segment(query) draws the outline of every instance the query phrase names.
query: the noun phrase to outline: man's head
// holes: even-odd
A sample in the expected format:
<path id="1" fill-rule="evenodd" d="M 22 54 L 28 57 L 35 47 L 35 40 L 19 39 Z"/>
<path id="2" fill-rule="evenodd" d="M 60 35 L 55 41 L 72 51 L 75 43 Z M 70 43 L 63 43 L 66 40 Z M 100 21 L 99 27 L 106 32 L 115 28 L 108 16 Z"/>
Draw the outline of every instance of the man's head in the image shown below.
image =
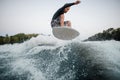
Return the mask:
<path id="1" fill-rule="evenodd" d="M 70 7 L 66 7 L 64 10 L 64 13 L 67 13 L 70 9 Z"/>

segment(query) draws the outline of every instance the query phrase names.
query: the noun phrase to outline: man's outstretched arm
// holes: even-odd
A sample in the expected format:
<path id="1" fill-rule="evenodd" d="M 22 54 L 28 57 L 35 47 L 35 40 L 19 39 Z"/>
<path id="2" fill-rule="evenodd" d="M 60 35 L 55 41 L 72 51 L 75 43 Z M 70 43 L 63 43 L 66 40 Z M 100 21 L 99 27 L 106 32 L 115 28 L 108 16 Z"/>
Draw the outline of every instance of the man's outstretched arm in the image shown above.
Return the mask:
<path id="1" fill-rule="evenodd" d="M 70 6 L 79 4 L 81 1 L 78 0 L 72 3 L 68 3 L 63 6 L 63 8 L 70 7 Z"/>
<path id="2" fill-rule="evenodd" d="M 82 2 L 80 0 L 76 0 L 78 1 L 74 2 L 75 6 L 76 5 L 80 3 Z"/>

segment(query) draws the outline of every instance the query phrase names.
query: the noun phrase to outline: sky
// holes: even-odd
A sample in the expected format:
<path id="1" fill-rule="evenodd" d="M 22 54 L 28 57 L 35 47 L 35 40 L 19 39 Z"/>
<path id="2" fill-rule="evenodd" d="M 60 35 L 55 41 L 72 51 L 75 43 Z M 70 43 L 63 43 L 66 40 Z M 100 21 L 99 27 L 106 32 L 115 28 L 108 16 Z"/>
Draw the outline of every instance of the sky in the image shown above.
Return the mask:
<path id="1" fill-rule="evenodd" d="M 66 3 L 70 3 L 75 1 L 77 0 L 0 0 L 0 35 L 4 35 L 8 34 L 9 35 L 13 35 L 19 33 L 29 33 L 48 34 L 52 34 L 52 30 L 50 25 L 51 19 L 54 13 L 61 7 Z M 93 35 L 97 33 L 112 27 L 115 28 L 116 28 L 120 27 L 120 0 L 81 0 L 81 3 L 77 5 L 72 6 L 69 12 L 65 14 L 65 20 L 70 20 L 72 24 L 72 28 L 73 28 L 79 31 L 80 33 L 81 38 L 84 39 Z"/>

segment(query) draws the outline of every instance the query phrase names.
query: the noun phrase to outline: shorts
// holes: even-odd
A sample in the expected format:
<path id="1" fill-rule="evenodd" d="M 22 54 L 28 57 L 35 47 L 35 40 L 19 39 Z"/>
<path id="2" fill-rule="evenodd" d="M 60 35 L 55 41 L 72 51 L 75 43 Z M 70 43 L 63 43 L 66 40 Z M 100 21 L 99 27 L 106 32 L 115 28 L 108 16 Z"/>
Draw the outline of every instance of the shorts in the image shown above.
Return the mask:
<path id="1" fill-rule="evenodd" d="M 59 17 L 57 18 L 56 19 L 51 21 L 51 26 L 54 27 L 60 27 L 60 18 Z M 65 21 L 64 24 L 64 26 L 67 26 L 67 22 L 69 21 Z"/>

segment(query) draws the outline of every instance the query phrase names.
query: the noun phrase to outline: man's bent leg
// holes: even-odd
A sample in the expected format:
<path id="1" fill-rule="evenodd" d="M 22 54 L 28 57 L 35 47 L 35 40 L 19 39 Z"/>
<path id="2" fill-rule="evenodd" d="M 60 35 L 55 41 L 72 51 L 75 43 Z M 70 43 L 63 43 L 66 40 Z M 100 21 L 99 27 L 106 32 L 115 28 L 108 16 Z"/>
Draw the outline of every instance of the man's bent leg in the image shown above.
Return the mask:
<path id="1" fill-rule="evenodd" d="M 71 22 L 69 21 L 65 21 L 64 24 L 66 26 L 71 27 Z"/>

